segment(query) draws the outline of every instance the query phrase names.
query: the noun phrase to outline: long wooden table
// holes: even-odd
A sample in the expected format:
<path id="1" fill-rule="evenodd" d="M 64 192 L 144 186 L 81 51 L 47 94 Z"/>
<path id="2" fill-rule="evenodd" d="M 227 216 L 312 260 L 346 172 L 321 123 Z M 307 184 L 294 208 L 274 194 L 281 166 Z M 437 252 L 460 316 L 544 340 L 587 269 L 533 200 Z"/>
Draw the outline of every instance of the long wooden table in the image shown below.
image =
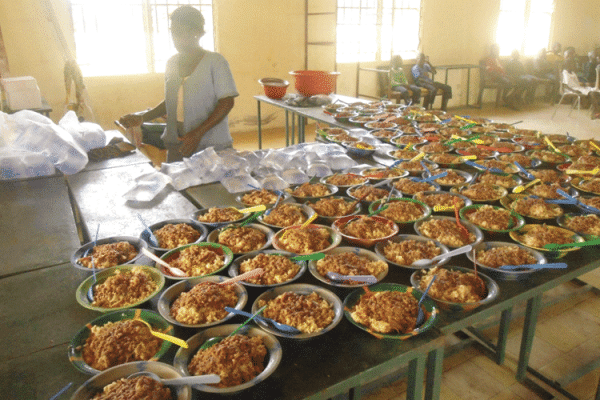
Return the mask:
<path id="1" fill-rule="evenodd" d="M 43 248 L 55 249 L 49 252 L 22 249 L 23 255 L 8 259 L 19 266 L 0 278 L 1 332 L 3 338 L 12 338 L 12 342 L 3 348 L 0 366 L 0 398 L 48 398 L 69 382 L 75 383 L 65 396 L 69 395 L 88 378 L 70 366 L 66 353 L 67 344 L 79 329 L 99 315 L 78 305 L 74 297 L 75 289 L 87 274 L 72 267 L 67 261 L 78 244 L 78 234 L 86 241 L 84 232 L 76 232 L 77 223 L 72 210 L 77 210 L 81 217 L 79 230 L 92 231 L 101 223 L 101 237 L 119 234 L 139 235 L 141 228 L 134 214 L 139 212 L 153 222 L 175 217 L 188 217 L 196 207 L 185 198 L 190 197 L 198 207 L 234 203 L 232 195 L 224 190 L 214 191 L 220 184 L 206 185 L 186 190 L 185 195 L 168 190 L 149 204 L 128 204 L 120 197 L 135 177 L 149 169 L 134 162 L 130 165 L 84 172 L 67 177 L 72 194 L 69 199 L 65 177 L 54 177 L 18 182 L 0 183 L 0 204 L 13 208 L 11 213 L 3 213 L 0 222 L 9 239 L 2 242 L 2 255 L 14 251 L 14 243 L 42 241 L 46 234 L 54 238 L 43 243 Z M 521 302 L 528 302 L 525 327 L 523 333 L 517 378 L 522 379 L 526 371 L 538 314 L 541 307 L 540 298 L 543 292 L 598 267 L 600 263 L 591 249 L 583 249 L 566 257 L 569 269 L 540 272 L 523 282 L 497 281 L 500 286 L 500 295 L 497 300 L 472 312 L 452 315 L 442 312 L 434 330 L 405 341 L 377 340 L 344 320 L 328 334 L 305 342 L 282 340 L 284 359 L 274 374 L 255 388 L 233 398 L 246 399 L 324 399 L 349 392 L 353 398 L 360 398 L 361 386 L 407 367 L 409 380 L 408 399 L 439 399 L 445 340 L 446 335 L 467 329 L 491 316 L 502 314 L 500 339 L 495 347 L 497 361 L 502 362 L 507 331 L 512 307 Z M 410 271 L 392 267 L 385 281 L 408 284 Z M 18 218 L 28 218 L 36 229 L 19 229 Z M 176 328 L 176 334 L 184 339 L 197 331 Z M 320 284 L 307 272 L 299 282 Z M 49 207 L 47 193 L 59 193 L 49 197 L 64 204 Z M 462 255 L 452 261 L 458 265 L 469 266 Z M 344 289 L 332 289 L 342 299 L 350 292 Z M 249 308 L 259 291 L 250 289 Z M 156 298 L 143 307 L 156 309 Z M 165 358 L 167 362 L 173 357 L 174 345 Z M 195 398 L 218 398 L 195 393 Z M 53 221 L 52 227 L 36 222 Z M 422 386 L 424 379 L 427 383 L 424 393 Z"/>

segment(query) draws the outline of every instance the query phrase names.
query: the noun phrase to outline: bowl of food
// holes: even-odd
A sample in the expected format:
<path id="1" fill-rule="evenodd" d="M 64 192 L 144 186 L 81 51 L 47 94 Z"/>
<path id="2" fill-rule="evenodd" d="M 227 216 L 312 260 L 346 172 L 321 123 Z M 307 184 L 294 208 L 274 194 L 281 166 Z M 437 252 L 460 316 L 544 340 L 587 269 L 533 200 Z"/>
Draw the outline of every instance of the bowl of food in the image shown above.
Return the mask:
<path id="1" fill-rule="evenodd" d="M 121 265 L 99 271 L 94 276 L 90 276 L 81 283 L 76 291 L 76 301 L 84 307 L 94 311 L 105 312 L 116 311 L 135 307 L 147 301 L 158 294 L 164 285 L 165 279 L 158 269 L 143 265 Z M 93 284 L 93 301 L 88 296 L 89 291 Z"/>
<path id="2" fill-rule="evenodd" d="M 461 225 L 465 227 L 467 231 L 463 231 L 457 224 L 455 217 L 441 216 L 432 216 L 424 220 L 419 221 L 414 224 L 414 228 L 418 235 L 438 241 L 452 249 L 462 247 L 468 245 L 475 245 L 483 241 L 483 232 L 476 226 L 468 221 L 461 220 Z"/>
<path id="3" fill-rule="evenodd" d="M 346 129 L 335 127 L 323 127 L 319 126 L 316 130 L 316 133 L 322 137 L 325 138 L 329 136 L 333 137 L 339 135 L 349 135 L 350 131 Z"/>
<path id="4" fill-rule="evenodd" d="M 308 269 L 313 276 L 320 281 L 329 285 L 346 288 L 351 288 L 364 285 L 363 282 L 354 281 L 350 278 L 346 281 L 341 282 L 332 280 L 325 275 L 329 272 L 333 272 L 342 275 L 352 276 L 359 275 L 373 275 L 377 280 L 377 282 L 381 281 L 388 273 L 388 265 L 384 258 L 371 251 L 354 247 L 338 247 L 327 252 L 327 254 L 323 259 L 317 260 L 310 260 L 308 263 Z"/>
<path id="5" fill-rule="evenodd" d="M 477 264 L 479 268 L 491 276 L 503 280 L 518 280 L 525 279 L 535 272 L 540 270 L 535 268 L 504 269 L 500 268 L 504 265 L 516 265 L 543 264 L 547 263 L 546 257 L 540 252 L 522 245 L 508 242 L 494 241 L 490 241 L 481 243 L 474 247 L 475 258 L 473 258 L 473 252 L 466 253 L 469 260 Z"/>
<path id="6" fill-rule="evenodd" d="M 193 213 L 192 219 L 202 224 L 212 228 L 217 228 L 232 223 L 240 223 L 248 217 L 250 216 L 250 213 L 242 213 L 237 209 L 233 207 L 212 207 L 210 208 L 202 208 Z"/>
<path id="7" fill-rule="evenodd" d="M 289 81 L 277 78 L 262 78 L 257 81 L 262 85 L 266 96 L 272 99 L 280 100 L 285 96 L 287 88 L 289 85 Z"/>
<path id="8" fill-rule="evenodd" d="M 400 267 L 412 269 L 419 269 L 421 268 L 412 266 L 412 262 L 422 259 L 430 259 L 448 252 L 448 248 L 440 242 L 417 235 L 403 234 L 393 237 L 383 242 L 378 243 L 375 247 L 375 252 L 386 260 L 390 264 Z M 426 268 L 444 265 L 450 260 L 450 256 L 435 261 Z"/>
<path id="9" fill-rule="evenodd" d="M 500 170 L 504 173 L 511 174 L 516 174 L 521 170 L 512 162 L 495 159 L 488 159 L 486 160 L 480 160 L 476 162 L 487 168 L 495 168 Z"/>
<path id="10" fill-rule="evenodd" d="M 580 196 L 578 204 L 575 206 L 582 211 L 587 213 L 600 214 L 600 196 Z"/>
<path id="11" fill-rule="evenodd" d="M 261 315 L 274 320 L 280 323 L 292 326 L 301 331 L 300 333 L 289 333 L 274 329 L 271 325 L 267 325 L 264 320 L 255 321 L 262 329 L 273 335 L 298 340 L 313 338 L 327 333 L 337 326 L 342 319 L 343 309 L 341 300 L 331 291 L 316 285 L 304 284 L 290 284 L 269 289 L 257 297 L 252 306 L 252 313 L 256 312 L 263 306 L 267 306 Z"/>
<path id="12" fill-rule="evenodd" d="M 421 136 L 415 133 L 407 133 L 405 128 L 400 128 L 403 130 L 401 135 L 390 138 L 390 142 L 395 145 L 404 148 L 411 145 L 422 144 L 426 144 L 427 140 Z M 418 152 L 420 150 L 415 150 Z"/>
<path id="13" fill-rule="evenodd" d="M 439 168 L 439 165 L 428 160 L 418 160 L 414 161 L 411 159 L 403 160 L 405 159 L 399 159 L 400 163 L 395 167 L 408 171 L 410 176 L 421 176 L 423 172 L 427 169 L 431 170 Z M 425 164 L 425 167 L 422 165 Z"/>
<path id="14" fill-rule="evenodd" d="M 570 247 L 559 249 L 546 248 L 545 245 L 578 243 L 586 241 L 583 237 L 570 230 L 545 224 L 526 224 L 520 229 L 509 233 L 510 237 L 516 242 L 532 249 L 540 252 L 545 255 L 548 259 L 558 259 L 563 257 L 569 253 L 581 249 L 581 247 Z"/>
<path id="15" fill-rule="evenodd" d="M 465 184 L 469 184 L 472 180 L 473 176 L 467 172 L 460 170 L 453 169 L 447 168 L 449 169 L 438 169 L 423 173 L 423 178 L 428 178 L 441 174 L 445 172 L 446 174 L 444 177 L 438 178 L 432 181 L 439 185 L 443 188 L 448 188 L 459 185 Z"/>
<path id="16" fill-rule="evenodd" d="M 500 200 L 501 205 L 508 210 L 511 210 L 532 222 L 538 222 L 552 220 L 563 214 L 564 212 L 560 205 L 546 202 L 545 199 L 521 194 L 511 194 Z"/>
<path id="17" fill-rule="evenodd" d="M 250 207 L 260 205 L 270 206 L 276 203 L 279 197 L 279 193 L 282 193 L 280 201 L 285 201 L 290 198 L 290 194 L 284 191 L 283 192 L 264 189 L 259 190 L 255 189 L 255 190 L 248 191 L 240 194 L 236 196 L 236 201 L 246 207 Z"/>
<path id="18" fill-rule="evenodd" d="M 360 215 L 362 216 L 350 216 L 339 218 L 333 223 L 332 228 L 337 232 L 348 242 L 354 245 L 366 247 L 372 247 L 377 243 L 385 240 L 397 234 L 399 230 L 398 225 L 389 219 L 377 215 L 369 217 Z"/>
<path id="19" fill-rule="evenodd" d="M 341 111 L 343 112 L 338 112 L 335 114 L 333 114 L 334 119 L 339 122 L 344 123 L 350 123 L 350 119 L 354 118 L 359 116 L 359 112 L 355 111 Z"/>
<path id="20" fill-rule="evenodd" d="M 421 201 L 427 205 L 436 213 L 454 213 L 454 208 L 456 207 L 461 208 L 472 205 L 472 201 L 468 198 L 462 195 L 455 193 L 451 193 L 441 190 L 436 191 L 428 191 L 420 192 L 414 195 L 413 194 L 413 199 Z"/>
<path id="21" fill-rule="evenodd" d="M 332 184 L 320 183 L 307 183 L 309 182 L 286 189 L 286 193 L 287 192 L 298 202 L 303 202 L 309 200 L 315 200 L 326 197 L 332 196 L 338 192 L 338 187 Z"/>
<path id="22" fill-rule="evenodd" d="M 320 199 L 313 203 L 308 201 L 304 204 L 316 212 L 320 220 L 328 224 L 330 224 L 340 217 L 359 214 L 362 208 L 360 203 L 348 197 L 340 196 L 331 196 L 331 197 Z"/>
<path id="23" fill-rule="evenodd" d="M 409 175 L 408 171 L 398 168 L 378 168 L 368 168 L 361 171 L 361 175 L 367 177 L 369 181 L 375 183 L 380 182 L 387 179 L 392 179 L 405 177 Z"/>
<path id="24" fill-rule="evenodd" d="M 348 196 L 355 200 L 362 199 L 361 204 L 367 207 L 373 202 L 379 200 L 387 199 L 391 191 L 396 192 L 391 195 L 397 194 L 395 195 L 400 196 L 401 194 L 389 185 L 375 187 L 372 185 L 366 184 L 368 185 L 359 185 L 348 188 L 347 191 Z"/>
<path id="25" fill-rule="evenodd" d="M 429 298 L 424 299 L 421 306 L 425 316 L 425 322 L 417 328 L 416 321 L 418 310 L 418 302 L 424 294 L 420 291 L 408 286 L 392 283 L 380 283 L 375 285 L 359 288 L 349 294 L 344 301 L 344 315 L 352 324 L 378 338 L 405 340 L 431 329 L 435 323 L 438 312 L 434 302 Z"/>
<path id="26" fill-rule="evenodd" d="M 145 229 L 139 236 L 146 241 L 151 249 L 160 252 L 165 252 L 181 246 L 193 243 L 199 243 L 203 241 L 208 234 L 208 229 L 202 224 L 194 220 L 188 219 L 169 219 L 148 226 L 158 241 L 158 246 L 154 246 L 148 238 L 148 233 Z"/>
<path id="27" fill-rule="evenodd" d="M 272 229 L 262 224 L 251 223 L 243 226 L 238 224 L 234 225 L 229 225 L 212 231 L 207 238 L 207 242 L 219 244 L 228 248 L 232 251 L 234 255 L 239 255 L 258 250 L 266 249 L 271 246 L 274 233 Z"/>
<path id="28" fill-rule="evenodd" d="M 460 185 L 451 188 L 449 192 L 460 194 L 470 199 L 474 203 L 492 203 L 505 197 L 508 193 L 507 189 L 501 186 L 484 183 L 474 183 L 476 184 Z"/>
<path id="29" fill-rule="evenodd" d="M 311 224 L 305 227 L 297 225 L 283 229 L 276 233 L 273 239 L 273 247 L 278 250 L 282 250 L 297 254 L 304 255 L 328 251 L 338 246 L 341 242 L 342 238 L 340 234 L 329 226 Z"/>
<path id="30" fill-rule="evenodd" d="M 170 273 L 171 272 L 159 264 L 156 266 L 162 275 L 172 280 L 184 280 L 192 278 L 216 274 L 226 268 L 233 261 L 233 252 L 226 246 L 216 243 L 198 243 L 184 246 L 174 249 L 161 256 L 162 259 L 173 267 L 181 269 L 187 276 L 177 276 Z"/>
<path id="31" fill-rule="evenodd" d="M 132 374 L 140 372 L 151 372 L 163 379 L 174 379 L 183 377 L 173 366 L 161 362 L 151 361 L 139 361 L 126 363 L 108 369 L 94 376 L 81 385 L 72 396 L 70 400 L 88 400 L 100 395 L 106 396 L 105 398 L 130 398 L 132 391 L 139 398 L 171 399 L 180 400 L 192 400 L 192 391 L 190 387 L 185 385 L 171 386 L 166 386 L 146 376 L 127 378 Z"/>
<path id="32" fill-rule="evenodd" d="M 93 242 L 87 243 L 74 252 L 70 260 L 72 265 L 76 268 L 86 271 L 90 271 L 94 270 L 93 266 L 95 266 L 96 271 L 116 266 L 116 265 L 133 264 L 143 256 L 141 252 L 142 248 L 148 248 L 148 244 L 143 239 L 127 236 L 115 236 L 106 238 L 98 239 L 95 247 Z M 92 255 L 93 257 L 93 265 L 92 262 Z"/>
<path id="33" fill-rule="evenodd" d="M 587 194 L 600 195 L 600 178 L 595 177 L 589 178 L 575 177 L 577 178 L 572 179 L 570 183 L 572 187 L 578 190 Z"/>
<path id="34" fill-rule="evenodd" d="M 383 200 L 378 200 L 372 203 L 369 207 L 369 213 L 375 212 L 381 208 L 385 208 L 380 212 L 377 215 L 388 219 L 403 227 L 428 217 L 431 215 L 431 208 L 424 203 L 414 199 L 398 197 L 393 197 L 384 205 L 382 205 Z"/>
<path id="35" fill-rule="evenodd" d="M 290 260 L 296 255 L 289 252 L 278 250 L 264 250 L 249 253 L 237 258 L 231 265 L 228 270 L 229 276 L 234 277 L 261 267 L 265 271 L 261 276 L 244 280 L 240 283 L 246 286 L 262 288 L 279 286 L 291 283 L 297 280 L 303 275 L 307 268 L 305 261 Z"/>
<path id="36" fill-rule="evenodd" d="M 187 340 L 188 348 L 180 348 L 176 353 L 173 364 L 176 370 L 183 376 L 217 374 L 221 376 L 221 382 L 217 384 L 191 386 L 195 389 L 202 392 L 228 395 L 237 393 L 255 386 L 265 380 L 275 371 L 281 360 L 282 354 L 281 344 L 274 336 L 259 328 L 251 327 L 233 336 L 225 338 L 240 326 L 236 324 L 228 324 L 211 327 L 196 334 Z M 225 337 L 222 341 L 206 349 L 199 349 L 205 341 L 214 337 Z M 237 362 L 230 362 L 233 358 Z"/>
<path id="37" fill-rule="evenodd" d="M 497 297 L 499 293 L 499 288 L 496 282 L 486 275 L 480 272 L 474 273 L 472 269 L 454 266 L 436 267 L 425 270 L 417 270 L 411 276 L 410 280 L 413 287 L 424 292 L 435 275 L 435 280 L 430 289 L 428 294 L 441 310 L 452 312 L 467 312 L 494 301 Z"/>
<path id="38" fill-rule="evenodd" d="M 426 155 L 425 159 L 435 163 L 439 165 L 444 168 L 455 168 L 462 164 L 464 164 L 465 160 L 460 154 L 446 153 L 432 153 Z"/>
<path id="39" fill-rule="evenodd" d="M 561 154 L 551 150 L 543 150 L 530 150 L 525 152 L 525 154 L 534 158 L 538 159 L 542 162 L 542 166 L 555 167 L 560 164 L 571 162 L 571 158 L 565 154 Z"/>
<path id="40" fill-rule="evenodd" d="M 225 281 L 226 277 L 214 275 L 188 279 L 175 284 L 166 289 L 159 298 L 157 308 L 161 316 L 172 324 L 186 328 L 204 328 L 223 323 L 232 318 L 235 314 L 226 312 L 223 307 L 229 307 L 241 310 L 246 304 L 248 297 L 247 291 L 241 284 L 237 283 L 226 285 L 219 285 L 218 283 Z"/>
<path id="41" fill-rule="evenodd" d="M 520 153 L 509 153 L 507 154 L 500 154 L 495 158 L 499 161 L 503 161 L 512 163 L 517 162 L 524 168 L 537 168 L 542 165 L 542 161 L 536 158 Z"/>
<path id="42" fill-rule="evenodd" d="M 324 113 L 326 114 L 333 115 L 337 113 L 340 108 L 344 107 L 342 104 L 338 103 L 332 103 L 330 104 L 324 105 L 321 107 Z"/>
<path id="43" fill-rule="evenodd" d="M 484 183 L 490 185 L 494 185 L 503 187 L 507 189 L 512 189 L 520 185 L 522 185 L 523 181 L 518 175 L 514 174 L 505 175 L 487 171 L 480 174 L 479 173 L 477 179 L 477 183 Z"/>
<path id="44" fill-rule="evenodd" d="M 342 173 L 323 177 L 320 180 L 321 183 L 334 185 L 343 190 L 347 189 L 349 187 L 356 185 L 368 183 L 369 179 L 363 176 L 355 174 L 350 173 L 340 174 Z"/>
<path id="45" fill-rule="evenodd" d="M 76 369 L 86 374 L 93 375 L 126 362 L 141 361 L 157 361 L 167 352 L 171 345 L 169 341 L 160 339 L 152 335 L 149 328 L 142 322 L 135 320 L 140 319 L 151 325 L 153 330 L 164 334 L 173 335 L 173 327 L 167 321 L 154 311 L 139 309 L 131 309 L 117 311 L 105 314 L 87 323 L 72 339 L 68 348 L 68 356 L 70 361 Z"/>
<path id="46" fill-rule="evenodd" d="M 272 208 L 270 212 L 262 214 L 258 217 L 258 221 L 262 224 L 266 225 L 274 231 L 290 226 L 301 224 L 313 216 L 315 212 L 313 209 L 305 205 L 296 203 L 280 203 L 276 208 Z"/>
<path id="47" fill-rule="evenodd" d="M 484 231 L 492 235 L 511 232 L 520 228 L 525 224 L 524 218 L 516 213 L 501 207 L 484 204 L 477 204 L 461 208 L 459 212 L 460 218 L 472 223 Z"/>
<path id="48" fill-rule="evenodd" d="M 419 192 L 440 190 L 441 189 L 440 185 L 434 182 L 424 181 L 421 179 L 414 177 L 405 177 L 393 181 L 393 187 L 404 195 L 414 195 Z"/>
<path id="49" fill-rule="evenodd" d="M 595 239 L 600 238 L 600 218 L 597 214 L 581 213 L 565 213 L 557 218 L 557 224 L 561 227 L 572 231 L 580 235 L 585 238 Z"/>

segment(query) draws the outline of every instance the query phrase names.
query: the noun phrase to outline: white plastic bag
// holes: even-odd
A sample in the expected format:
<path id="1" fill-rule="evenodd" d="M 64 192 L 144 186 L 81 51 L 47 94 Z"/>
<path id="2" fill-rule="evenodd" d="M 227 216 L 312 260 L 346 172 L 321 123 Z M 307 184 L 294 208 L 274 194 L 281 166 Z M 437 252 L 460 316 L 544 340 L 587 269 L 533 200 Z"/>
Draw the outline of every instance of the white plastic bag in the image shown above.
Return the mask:
<path id="1" fill-rule="evenodd" d="M 76 113 L 73 111 L 68 111 L 61 119 L 58 124 L 60 126 L 68 132 L 74 139 L 77 143 L 87 151 L 96 148 L 104 147 L 106 144 L 106 134 L 99 124 L 88 122 L 79 122 Z"/>
<path id="2" fill-rule="evenodd" d="M 0 148 L 0 180 L 10 180 L 23 179 L 44 176 L 48 176 L 54 174 L 55 168 L 48 158 L 44 155 L 10 147 Z"/>

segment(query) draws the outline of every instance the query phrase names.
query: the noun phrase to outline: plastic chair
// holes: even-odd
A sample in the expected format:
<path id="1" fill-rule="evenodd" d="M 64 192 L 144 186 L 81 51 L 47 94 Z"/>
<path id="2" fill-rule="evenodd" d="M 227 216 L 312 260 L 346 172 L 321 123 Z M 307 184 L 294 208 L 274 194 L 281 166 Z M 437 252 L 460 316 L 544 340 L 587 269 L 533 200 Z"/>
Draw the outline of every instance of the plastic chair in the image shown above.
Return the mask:
<path id="1" fill-rule="evenodd" d="M 564 82 L 561 81 L 560 86 L 559 92 L 561 96 L 560 100 L 556 105 L 554 112 L 551 119 L 553 119 L 558 109 L 562 102 L 565 97 L 570 96 L 574 97 L 570 110 L 568 115 L 570 115 L 572 111 L 575 107 L 576 104 L 579 111 L 581 108 L 581 100 L 582 94 L 571 91 L 568 87 L 565 87 Z"/>
<path id="2" fill-rule="evenodd" d="M 496 89 L 496 97 L 495 106 L 499 108 L 500 100 L 504 87 L 491 79 L 486 72 L 485 64 L 485 60 L 480 60 L 479 65 L 479 74 L 480 78 L 478 100 L 478 108 L 482 108 L 483 93 L 485 89 Z"/>

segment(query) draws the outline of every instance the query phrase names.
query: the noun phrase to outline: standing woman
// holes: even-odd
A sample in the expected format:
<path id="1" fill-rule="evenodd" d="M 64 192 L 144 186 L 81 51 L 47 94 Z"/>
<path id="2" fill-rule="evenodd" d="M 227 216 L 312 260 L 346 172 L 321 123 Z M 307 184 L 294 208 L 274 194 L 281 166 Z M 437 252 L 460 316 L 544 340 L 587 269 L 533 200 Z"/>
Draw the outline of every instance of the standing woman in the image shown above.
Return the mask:
<path id="1" fill-rule="evenodd" d="M 167 162 L 178 161 L 208 147 L 214 147 L 216 151 L 232 147 L 232 138 L 229 131 L 227 116 L 234 105 L 234 97 L 239 96 L 228 63 L 222 55 L 202 49 L 198 43 L 204 32 L 204 19 L 200 11 L 191 6 L 186 5 L 178 8 L 171 14 L 171 32 L 174 45 L 178 53 L 168 60 L 165 73 L 165 100 L 155 107 L 149 110 L 123 116 L 120 120 L 121 124 L 128 128 L 140 125 L 144 122 L 167 115 L 166 129 L 161 137 L 167 150 Z"/>

